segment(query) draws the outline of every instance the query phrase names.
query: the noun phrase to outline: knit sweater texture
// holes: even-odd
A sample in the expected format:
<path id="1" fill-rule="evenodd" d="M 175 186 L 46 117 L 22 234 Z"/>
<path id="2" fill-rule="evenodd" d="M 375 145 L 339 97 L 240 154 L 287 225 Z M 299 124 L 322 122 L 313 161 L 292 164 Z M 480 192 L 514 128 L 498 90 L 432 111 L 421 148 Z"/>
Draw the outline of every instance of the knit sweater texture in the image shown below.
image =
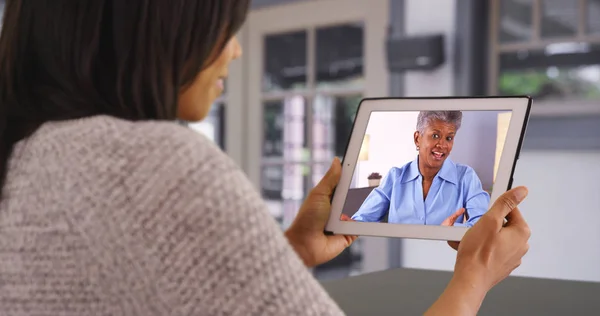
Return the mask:
<path id="1" fill-rule="evenodd" d="M 289 244 L 258 193 L 239 168 L 212 142 L 196 132 L 171 122 L 132 122 L 104 116 L 96 116 L 77 120 L 46 123 L 30 137 L 16 144 L 10 159 L 0 207 L 0 315 L 55 315 L 60 316 L 89 315 L 342 315 L 341 311 L 307 269 Z"/>

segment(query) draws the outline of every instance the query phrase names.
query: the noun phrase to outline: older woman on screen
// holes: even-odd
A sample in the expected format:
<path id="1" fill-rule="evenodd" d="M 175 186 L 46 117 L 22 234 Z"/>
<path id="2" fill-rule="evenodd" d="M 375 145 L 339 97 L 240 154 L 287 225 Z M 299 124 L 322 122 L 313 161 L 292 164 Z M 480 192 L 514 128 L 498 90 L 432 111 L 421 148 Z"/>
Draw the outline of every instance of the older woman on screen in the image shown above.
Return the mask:
<path id="1" fill-rule="evenodd" d="M 482 184 L 475 171 L 469 166 L 453 162 L 448 157 L 452 150 L 455 137 L 461 125 L 462 115 L 461 111 L 421 111 L 418 116 L 416 132 L 414 134 L 414 141 L 418 154 L 417 158 L 401 167 L 392 168 L 379 187 L 373 190 L 356 213 L 352 216 L 352 220 L 366 222 L 380 222 L 387 214 L 389 223 L 455 226 L 471 227 L 489 209 L 490 195 L 482 189 Z"/>

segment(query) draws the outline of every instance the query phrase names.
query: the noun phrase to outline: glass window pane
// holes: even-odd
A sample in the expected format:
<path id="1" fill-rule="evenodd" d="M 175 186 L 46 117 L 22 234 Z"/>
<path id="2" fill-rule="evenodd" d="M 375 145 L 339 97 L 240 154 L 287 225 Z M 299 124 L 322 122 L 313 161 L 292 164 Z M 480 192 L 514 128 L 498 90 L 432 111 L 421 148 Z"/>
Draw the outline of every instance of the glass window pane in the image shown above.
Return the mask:
<path id="1" fill-rule="evenodd" d="M 306 113 L 307 101 L 301 96 L 287 98 L 279 101 L 269 101 L 264 103 L 264 120 L 263 153 L 263 157 L 268 158 L 282 158 L 288 161 L 307 161 L 307 140 Z"/>
<path id="2" fill-rule="evenodd" d="M 309 184 L 309 166 L 304 164 L 286 163 L 281 164 L 267 165 L 263 165 L 262 169 L 261 186 L 261 191 L 271 213 L 274 217 L 281 225 L 283 229 L 287 229 L 294 219 L 307 193 L 306 189 Z"/>
<path id="3" fill-rule="evenodd" d="M 503 95 L 528 94 L 539 100 L 544 99 L 596 99 L 600 97 L 600 45 L 592 45 L 584 43 L 560 43 L 547 46 L 544 50 L 527 51 L 504 53 L 500 55 L 500 64 L 499 93 Z"/>
<path id="4" fill-rule="evenodd" d="M 311 174 L 312 180 L 312 187 L 316 186 L 321 180 L 331 166 L 331 162 L 329 163 L 321 163 L 313 164 L 312 169 L 312 176 Z"/>
<path id="5" fill-rule="evenodd" d="M 587 3 L 586 14 L 587 12 L 587 30 L 589 33 L 596 34 L 600 33 L 600 0 L 588 0 Z"/>
<path id="6" fill-rule="evenodd" d="M 333 86 L 341 86 L 347 88 L 357 87 L 362 89 L 364 78 L 363 74 L 364 56 L 363 48 L 364 46 L 364 28 L 362 23 L 356 23 L 320 28 L 316 30 L 316 79 L 318 88 L 323 88 Z"/>
<path id="7" fill-rule="evenodd" d="M 577 33 L 579 21 L 579 1 L 549 0 L 543 0 L 542 4 L 541 31 L 541 36 L 545 38 L 551 37 L 572 36 L 576 35 Z"/>
<path id="8" fill-rule="evenodd" d="M 297 89 L 301 89 L 306 87 L 307 76 L 306 72 L 307 68 L 307 31 L 297 31 L 297 32 L 269 35 L 264 38 L 264 54 L 263 91 L 271 91 Z"/>
<path id="9" fill-rule="evenodd" d="M 499 91 L 500 95 L 529 95 L 538 100 L 575 99 L 596 99 L 600 98 L 600 65 L 592 65 L 590 66 L 563 66 L 561 67 L 553 66 L 541 68 L 535 68 L 516 70 L 506 70 L 501 72 L 499 83 Z"/>
<path id="10" fill-rule="evenodd" d="M 501 42 L 528 41 L 532 36 L 532 4 L 533 0 L 502 0 L 500 3 L 500 13 L 498 29 L 499 29 L 499 38 Z"/>
<path id="11" fill-rule="evenodd" d="M 529 95 L 538 100 L 559 99 L 596 99 L 600 98 L 600 66 L 597 65 L 593 66 L 557 67 L 550 67 L 543 69 L 530 69 L 507 71 L 501 73 L 499 84 L 499 91 L 501 95 Z"/>
<path id="12" fill-rule="evenodd" d="M 334 156 L 343 157 L 345 154 L 346 147 L 351 133 L 354 120 L 362 95 L 346 96 L 329 96 L 319 95 L 314 99 L 313 110 L 314 108 L 313 125 L 313 160 L 317 162 L 330 163 Z"/>

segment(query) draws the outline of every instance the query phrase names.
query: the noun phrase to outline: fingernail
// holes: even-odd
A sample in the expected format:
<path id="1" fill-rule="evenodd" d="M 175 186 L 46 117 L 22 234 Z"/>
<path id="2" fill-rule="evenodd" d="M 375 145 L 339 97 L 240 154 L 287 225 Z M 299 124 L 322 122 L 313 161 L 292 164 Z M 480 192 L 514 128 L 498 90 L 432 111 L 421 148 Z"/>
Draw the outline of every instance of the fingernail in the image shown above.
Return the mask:
<path id="1" fill-rule="evenodd" d="M 528 193 L 528 192 L 527 188 L 523 187 L 520 187 L 516 189 L 514 193 L 515 195 L 515 197 L 519 203 L 523 201 L 526 197 Z"/>

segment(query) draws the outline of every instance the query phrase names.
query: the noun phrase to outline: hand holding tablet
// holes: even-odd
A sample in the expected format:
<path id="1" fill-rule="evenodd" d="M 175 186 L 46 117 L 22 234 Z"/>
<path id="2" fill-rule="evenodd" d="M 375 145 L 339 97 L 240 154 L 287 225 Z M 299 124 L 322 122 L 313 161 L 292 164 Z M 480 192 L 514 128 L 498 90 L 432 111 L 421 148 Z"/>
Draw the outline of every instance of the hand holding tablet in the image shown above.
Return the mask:
<path id="1" fill-rule="evenodd" d="M 336 234 L 363 235 L 427 239 L 460 240 L 467 230 L 480 220 L 497 198 L 512 186 L 512 176 L 524 134 L 532 100 L 526 97 L 485 97 L 481 98 L 403 98 L 365 99 L 360 104 L 343 163 L 342 175 L 332 200 L 332 208 L 326 231 Z M 380 173 L 384 175 L 379 183 L 372 183 L 369 174 Z"/>
<path id="2" fill-rule="evenodd" d="M 527 196 L 527 188 L 519 187 L 502 194 L 495 202 L 488 212 L 482 216 L 476 225 L 466 233 L 460 244 L 456 243 L 454 247 L 458 252 L 453 277 L 445 290 L 435 303 L 429 308 L 425 315 L 452 315 L 477 314 L 484 298 L 489 290 L 504 279 L 516 268 L 521 264 L 522 257 L 528 252 L 529 247 L 528 243 L 531 233 L 518 208 L 518 204 Z"/>
<path id="3" fill-rule="evenodd" d="M 458 250 L 453 278 L 437 301 L 429 308 L 425 315 L 476 314 L 487 292 L 520 265 L 521 259 L 528 250 L 529 228 L 517 207 L 527 194 L 526 188 L 517 188 L 509 191 L 529 112 L 530 102 L 528 98 L 424 99 L 368 99 L 361 103 L 342 167 L 336 160 L 321 182 L 312 190 L 286 235 L 292 245 L 307 265 L 314 266 L 333 257 L 354 241 L 357 235 L 381 236 L 447 240 L 452 247 Z M 381 183 L 368 183 L 377 177 L 369 176 L 379 172 L 385 173 Z M 486 135 L 492 122 L 506 121 L 506 126 L 495 122 L 493 135 Z"/>

